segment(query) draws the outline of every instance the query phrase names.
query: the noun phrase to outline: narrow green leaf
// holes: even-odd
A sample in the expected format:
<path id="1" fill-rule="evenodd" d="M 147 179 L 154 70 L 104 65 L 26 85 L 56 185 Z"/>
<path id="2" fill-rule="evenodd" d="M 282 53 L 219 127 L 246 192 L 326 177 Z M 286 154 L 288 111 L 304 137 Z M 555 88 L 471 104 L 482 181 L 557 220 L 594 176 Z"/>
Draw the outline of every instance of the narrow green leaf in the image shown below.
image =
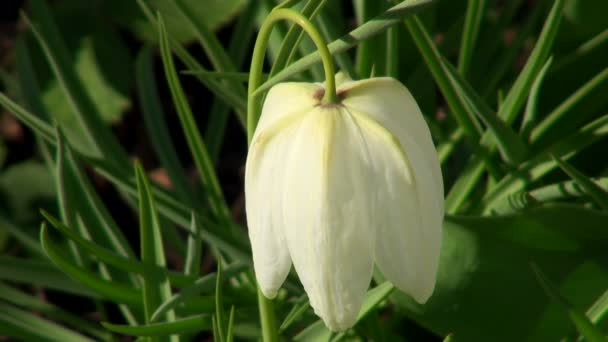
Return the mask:
<path id="1" fill-rule="evenodd" d="M 586 191 L 576 182 L 572 180 L 548 185 L 534 189 L 529 192 L 531 196 L 541 202 L 547 202 L 565 199 L 578 197 L 586 195 Z M 593 179 L 593 181 L 603 188 L 608 188 L 608 177 Z"/>
<path id="2" fill-rule="evenodd" d="M 487 212 L 494 206 L 497 201 L 510 194 L 520 191 L 527 185 L 539 179 L 557 167 L 557 163 L 545 154 L 539 154 L 538 156 L 523 164 L 519 169 L 505 177 L 484 195 L 481 201 L 481 206 L 484 207 L 484 211 Z M 608 134 L 608 114 L 590 123 L 574 134 L 562 140 L 547 150 L 548 153 L 554 154 L 564 160 L 568 160 L 577 152 L 593 144 Z"/>
<path id="3" fill-rule="evenodd" d="M 440 88 L 449 105 L 452 112 L 460 126 L 471 141 L 473 145 L 477 144 L 481 137 L 483 130 L 475 118 L 473 113 L 469 113 L 462 102 L 458 98 L 456 93 L 441 63 L 441 57 L 440 53 L 430 37 L 422 22 L 416 16 L 405 21 L 410 34 L 417 46 L 419 51 L 427 65 L 437 84 Z"/>
<path id="4" fill-rule="evenodd" d="M 211 316 L 203 314 L 204 315 L 197 315 L 184 318 L 179 318 L 172 322 L 154 323 L 137 326 L 117 325 L 104 322 L 101 323 L 105 328 L 113 332 L 133 336 L 164 336 L 176 334 L 182 334 L 195 333 L 201 331 L 208 331 L 212 329 Z"/>
<path id="5" fill-rule="evenodd" d="M 228 323 L 226 337 L 226 342 L 233 342 L 234 338 L 234 319 L 235 309 L 234 305 L 232 305 L 230 310 Z"/>
<path id="6" fill-rule="evenodd" d="M 283 333 L 287 329 L 295 322 L 303 316 L 306 311 L 310 308 L 310 304 L 306 295 L 304 295 L 298 299 L 279 327 L 279 334 Z"/>
<path id="7" fill-rule="evenodd" d="M 192 75 L 197 75 L 203 77 L 212 79 L 225 80 L 230 80 L 245 83 L 249 80 L 249 73 L 245 72 L 224 72 L 218 71 L 196 70 L 185 70 L 180 72 L 181 74 Z M 268 74 L 263 74 L 261 79 L 265 80 L 268 78 Z"/>
<path id="8" fill-rule="evenodd" d="M 216 223 L 203 216 L 199 215 L 202 228 L 201 233 L 189 231 L 191 209 L 186 207 L 163 189 L 153 185 L 153 192 L 158 205 L 159 212 L 180 227 L 185 228 L 191 234 L 199 235 L 206 241 L 216 246 L 236 260 L 251 262 L 251 259 L 246 236 L 241 233 L 240 238 L 234 238 L 239 236 L 238 230 L 234 230 L 232 234 L 228 234 Z M 134 177 L 125 169 L 98 159 L 84 158 L 103 177 L 118 187 L 122 191 L 133 198 L 137 198 L 137 191 Z M 0 92 L 0 104 L 4 106 L 16 116 L 39 136 L 53 145 L 57 143 L 53 129 L 49 124 L 41 120 Z"/>
<path id="9" fill-rule="evenodd" d="M 86 156 L 101 158 L 106 158 L 110 161 L 125 165 L 128 160 L 126 154 L 108 128 L 104 123 L 98 110 L 88 95 L 84 90 L 84 86 L 77 76 L 69 59 L 67 49 L 51 16 L 51 11 L 44 0 L 34 0 L 30 4 L 36 23 L 31 22 L 25 15 L 23 18 L 34 34 L 57 79 L 73 110 L 72 116 L 62 116 L 66 113 L 53 113 L 62 128 L 69 132 L 68 137 L 76 140 L 71 140 Z M 72 120 L 77 121 L 77 126 L 73 127 Z"/>
<path id="10" fill-rule="evenodd" d="M 558 30 L 561 18 L 562 11 L 565 1 L 563 0 L 556 0 L 553 5 L 544 25 L 538 40 L 522 71 L 517 78 L 514 84 L 508 93 L 503 104 L 499 109 L 498 116 L 504 120 L 507 124 L 511 124 L 516 119 L 534 81 L 547 60 Z"/>
<path id="11" fill-rule="evenodd" d="M 558 157 L 554 155 L 550 155 L 553 159 L 565 173 L 569 176 L 582 187 L 589 196 L 604 210 L 608 210 L 608 192 L 582 173 L 568 163 L 562 160 Z"/>
<path id="12" fill-rule="evenodd" d="M 4 94 L 0 92 L 0 104 L 8 111 L 14 115 L 20 120 L 33 130 L 44 139 L 50 142 L 54 142 L 54 129 L 48 123 L 34 115 L 12 100 Z"/>
<path id="13" fill-rule="evenodd" d="M 470 67 L 473 53 L 477 40 L 484 14 L 486 4 L 486 0 L 468 0 L 468 2 L 461 42 L 458 61 L 458 70 L 461 75 L 466 78 Z"/>
<path id="14" fill-rule="evenodd" d="M 172 309 L 177 307 L 180 303 L 184 303 L 190 301 L 194 298 L 202 293 L 212 293 L 215 289 L 217 280 L 217 275 L 213 273 L 204 276 L 198 279 L 188 287 L 185 287 L 171 297 L 160 305 L 153 314 L 150 321 L 157 321 L 163 314 Z M 224 277 L 228 279 L 245 270 L 248 266 L 244 264 L 232 264 L 224 270 Z M 209 313 L 215 310 L 215 306 L 213 308 Z"/>
<path id="15" fill-rule="evenodd" d="M 60 247 L 53 244 L 49 235 L 47 227 L 44 223 L 41 228 L 40 238 L 42 247 L 51 261 L 70 277 L 92 290 L 96 293 L 114 302 L 126 304 L 141 308 L 142 304 L 140 291 L 130 287 L 103 279 L 96 275 L 73 264 L 64 254 Z"/>
<path id="16" fill-rule="evenodd" d="M 221 258 L 217 262 L 217 271 L 215 291 L 215 315 L 218 332 L 219 336 L 219 340 L 223 342 L 225 341 L 225 315 L 223 299 L 222 288 L 222 267 Z"/>
<path id="17" fill-rule="evenodd" d="M 5 256 L 0 256 L 0 280 L 5 280 L 17 283 L 26 283 L 36 286 L 40 286 L 80 296 L 99 299 L 99 295 L 75 282 L 57 269 L 54 265 L 46 261 Z"/>
<path id="18" fill-rule="evenodd" d="M 394 286 L 389 282 L 385 282 L 379 285 L 372 289 L 367 292 L 365 297 L 363 303 L 362 307 L 357 318 L 357 322 L 359 322 L 363 319 L 373 310 L 378 307 L 385 298 L 394 290 Z"/>
<path id="19" fill-rule="evenodd" d="M 227 226 L 231 225 L 230 213 L 225 202 L 224 197 L 211 160 L 206 147 L 198 129 L 191 110 L 179 81 L 171 55 L 169 48 L 169 43 L 162 19 L 163 18 L 159 18 L 159 30 L 160 34 L 159 38 L 161 51 L 165 73 L 172 96 L 173 102 L 176 108 L 184 133 L 197 168 L 209 194 L 209 201 L 211 206 L 221 223 Z"/>
<path id="20" fill-rule="evenodd" d="M 111 341 L 111 336 L 108 332 L 103 331 L 95 324 L 52 304 L 41 299 L 35 296 L 31 295 L 0 282 L 0 299 L 20 307 L 30 310 L 42 313 L 47 317 L 57 322 L 62 322 L 73 327 L 89 334 L 100 340 L 107 341 Z"/>
<path id="21" fill-rule="evenodd" d="M 84 250 L 87 251 L 100 261 L 104 263 L 122 270 L 126 272 L 143 275 L 148 266 L 144 266 L 141 262 L 135 259 L 126 257 L 119 255 L 114 252 L 99 246 L 77 234 L 44 210 L 40 212 L 52 226 L 58 230 Z M 154 272 L 166 275 L 174 286 L 190 286 L 195 280 L 193 277 L 170 271 L 163 267 L 155 267 Z"/>
<path id="22" fill-rule="evenodd" d="M 536 264 L 532 264 L 532 268 L 539 282 L 549 297 L 553 300 L 561 304 L 561 305 L 567 312 L 571 320 L 581 335 L 591 342 L 605 342 L 607 339 L 605 335 L 589 320 L 589 318 L 575 308 L 563 297 L 561 295 L 558 290 Z"/>
<path id="23" fill-rule="evenodd" d="M 339 26 L 334 17 L 330 18 L 329 19 L 327 11 L 319 11 L 323 7 L 322 4 L 316 8 L 318 13 L 317 18 L 317 22 L 318 28 L 326 41 L 332 41 L 342 33 L 342 26 Z M 356 79 L 356 71 L 350 57 L 347 53 L 335 53 L 333 56 L 339 70 L 352 79 Z M 289 63 L 293 60 L 292 56 L 294 53 L 292 52 L 289 59 Z"/>
<path id="24" fill-rule="evenodd" d="M 602 294 L 593 304 L 587 311 L 586 315 L 588 316 L 593 323 L 598 323 L 608 312 L 608 290 Z"/>
<path id="25" fill-rule="evenodd" d="M 215 70 L 222 72 L 233 72 L 237 70 L 230 57 L 214 33 L 207 27 L 205 23 L 192 16 L 193 10 L 190 2 L 182 0 L 175 0 L 174 4 L 185 20 L 186 24 L 191 28 L 197 38 Z M 205 140 L 209 148 L 209 152 L 212 160 L 216 162 L 222 142 L 229 113 L 229 107 L 215 100 L 214 101 L 209 114 L 208 127 L 205 134 Z M 235 88 L 244 93 L 246 91 L 243 84 L 228 79 L 225 83 L 231 88 Z M 246 114 L 240 113 L 241 118 Z M 241 43 L 246 44 L 246 42 Z"/>
<path id="26" fill-rule="evenodd" d="M 395 24 L 406 17 L 415 13 L 427 5 L 433 0 L 406 0 L 392 7 L 381 15 L 374 18 L 338 39 L 328 44 L 328 49 L 332 55 L 345 51 L 361 42 L 374 36 L 384 31 L 390 26 Z M 266 91 L 275 84 L 279 83 L 321 61 L 319 52 L 313 52 L 293 63 L 262 84 L 251 96 L 257 96 Z"/>
<path id="27" fill-rule="evenodd" d="M 151 48 L 143 48 L 139 54 L 136 61 L 136 74 L 139 98 L 142 105 L 142 112 L 145 125 L 149 134 L 154 139 L 150 139 L 152 145 L 163 167 L 166 171 L 178 197 L 189 204 L 193 204 L 193 196 L 190 185 L 186 182 L 187 177 L 182 164 L 178 157 L 177 151 L 170 137 L 170 135 L 163 111 L 154 74 L 153 56 Z"/>
<path id="28" fill-rule="evenodd" d="M 187 250 L 186 260 L 184 266 L 184 274 L 191 276 L 198 276 L 200 272 L 200 266 L 202 255 L 202 241 L 199 237 L 195 236 L 190 236 L 188 241 Z M 194 211 L 191 216 L 191 231 L 200 231 Z"/>
<path id="29" fill-rule="evenodd" d="M 221 99 L 227 104 L 235 109 L 238 115 L 239 120 L 244 128 L 246 125 L 246 119 L 244 114 L 246 109 L 246 92 L 241 92 L 236 88 L 232 88 L 226 84 L 213 80 L 197 77 L 205 86 L 214 93 L 214 95 Z M 206 70 L 181 44 L 180 42 L 170 37 L 169 41 L 176 54 L 189 70 Z M 153 23 L 155 23 L 151 26 L 158 30 L 157 18 L 147 2 L 143 0 L 136 0 L 138 5 L 148 20 Z"/>
<path id="30" fill-rule="evenodd" d="M 538 119 L 537 111 L 538 103 L 538 99 L 542 84 L 549 69 L 553 61 L 553 57 L 549 57 L 545 64 L 536 77 L 531 87 L 530 93 L 528 98 L 520 131 L 522 135 L 527 141 L 533 128 Z"/>
<path id="31" fill-rule="evenodd" d="M 36 341 L 72 341 L 76 342 L 93 341 L 93 340 L 78 333 L 65 328 L 55 323 L 39 317 L 33 314 L 4 303 L 0 301 L 0 330 L 2 334 L 11 337 L 15 337 L 23 340 Z"/>
<path id="32" fill-rule="evenodd" d="M 608 66 L 572 94 L 550 113 L 532 130 L 530 137 L 531 143 L 535 146 L 544 146 L 565 134 L 569 133 L 573 128 L 577 128 L 588 119 L 594 112 L 585 112 L 577 111 L 577 106 L 585 99 L 591 97 L 602 98 L 608 88 Z"/>
<path id="33" fill-rule="evenodd" d="M 474 114 L 482 120 L 492 134 L 504 159 L 512 164 L 516 165 L 522 162 L 528 153 L 526 146 L 524 145 L 517 134 L 507 125 L 485 104 L 481 98 L 469 84 L 462 78 L 451 64 L 442 57 L 442 65 L 454 87 L 456 93 L 460 101 L 464 103 L 466 108 L 474 112 Z M 481 140 L 483 145 L 493 146 L 487 139 L 485 133 Z"/>
<path id="34" fill-rule="evenodd" d="M 141 259 L 144 269 L 142 299 L 143 300 L 146 323 L 150 322 L 153 313 L 161 303 L 171 297 L 171 291 L 169 279 L 165 275 L 157 273 L 154 269 L 157 267 L 165 268 L 166 264 L 160 225 L 151 191 L 143 169 L 139 163 L 135 164 L 135 173 L 138 185 L 139 199 L 140 243 Z M 171 323 L 175 318 L 175 315 L 173 311 L 166 312 L 165 318 Z"/>

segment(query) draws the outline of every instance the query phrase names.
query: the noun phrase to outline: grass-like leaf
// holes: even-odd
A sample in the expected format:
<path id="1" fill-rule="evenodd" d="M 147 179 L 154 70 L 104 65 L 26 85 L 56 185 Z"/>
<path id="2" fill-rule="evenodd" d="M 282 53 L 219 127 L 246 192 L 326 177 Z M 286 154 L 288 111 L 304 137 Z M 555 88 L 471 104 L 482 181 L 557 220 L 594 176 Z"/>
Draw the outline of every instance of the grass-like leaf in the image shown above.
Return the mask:
<path id="1" fill-rule="evenodd" d="M 153 314 L 150 321 L 154 322 L 161 318 L 163 314 L 180 304 L 191 300 L 202 293 L 210 293 L 214 291 L 217 280 L 217 275 L 212 273 L 204 276 L 198 279 L 189 286 L 182 289 L 160 305 Z M 223 271 L 226 278 L 232 277 L 246 269 L 248 265 L 242 264 L 235 264 L 228 267 Z M 210 313 L 214 312 L 215 308 L 214 306 L 209 312 Z"/>
<path id="2" fill-rule="evenodd" d="M 126 257 L 119 255 L 114 252 L 101 247 L 77 234 L 44 210 L 41 210 L 42 214 L 49 223 L 68 238 L 76 243 L 78 247 L 90 253 L 101 262 L 133 274 L 143 275 L 146 267 L 139 261 L 135 259 Z M 154 271 L 161 274 L 166 274 L 173 285 L 181 287 L 190 286 L 196 279 L 193 277 L 170 271 L 163 267 L 156 267 Z"/>
<path id="3" fill-rule="evenodd" d="M 487 192 L 481 200 L 481 205 L 485 208 L 484 211 L 487 212 L 492 208 L 495 202 L 508 195 L 522 190 L 529 184 L 539 179 L 557 167 L 557 163 L 545 154 L 541 154 L 536 157 L 523 164 L 519 169 L 505 177 Z M 576 153 L 593 144 L 608 134 L 608 114 L 590 123 L 574 134 L 564 139 L 548 149 L 548 152 L 560 157 L 563 160 L 568 160 Z"/>
<path id="4" fill-rule="evenodd" d="M 142 299 L 143 300 L 146 323 L 150 323 L 152 314 L 160 304 L 170 298 L 171 294 L 170 282 L 166 275 L 155 271 L 156 267 L 166 268 L 166 263 L 160 225 L 154 201 L 143 169 L 139 163 L 135 164 L 135 172 L 138 186 L 139 200 L 140 240 L 140 247 L 141 259 L 144 269 Z M 171 323 L 175 318 L 175 315 L 173 311 L 168 311 L 164 317 Z M 178 340 L 177 335 L 172 340 Z"/>
<path id="5" fill-rule="evenodd" d="M 307 295 L 304 295 L 298 299 L 293 305 L 291 310 L 286 316 L 281 324 L 279 328 L 279 333 L 283 332 L 287 329 L 295 322 L 303 316 L 310 307 Z"/>
<path id="6" fill-rule="evenodd" d="M 103 297 L 118 303 L 122 303 L 137 307 L 141 307 L 143 304 L 141 300 L 141 291 L 128 286 L 106 280 L 76 265 L 67 257 L 64 254 L 61 247 L 55 245 L 52 241 L 49 235 L 48 229 L 44 223 L 41 226 L 40 238 L 42 247 L 51 261 L 66 274 L 75 280 Z"/>
<path id="7" fill-rule="evenodd" d="M 197 168 L 208 192 L 210 205 L 219 219 L 225 226 L 230 227 L 231 223 L 230 214 L 225 202 L 222 190 L 216 175 L 213 164 L 209 155 L 205 144 L 199 132 L 190 107 L 188 103 L 178 78 L 169 48 L 169 43 L 162 19 L 159 16 L 160 47 L 165 73 L 172 96 L 184 133 Z"/>
<path id="8" fill-rule="evenodd" d="M 572 166 L 555 155 L 551 155 L 551 156 L 562 170 L 584 189 L 587 194 L 604 210 L 608 210 L 608 192 L 578 170 Z"/>
<path id="9" fill-rule="evenodd" d="M 503 119 L 507 124 L 511 124 L 517 117 L 535 79 L 547 60 L 558 30 L 565 1 L 563 0 L 556 0 L 553 5 L 544 25 L 538 40 L 522 71 L 511 88 L 498 112 L 499 117 Z"/>
<path id="10" fill-rule="evenodd" d="M 85 332 L 94 337 L 103 341 L 110 341 L 111 335 L 107 332 L 102 330 L 95 324 L 63 309 L 53 304 L 39 298 L 7 285 L 0 283 L 0 299 L 17 306 L 41 313 L 50 318 L 58 322 L 62 322 L 72 327 Z"/>
<path id="11" fill-rule="evenodd" d="M 467 6 L 465 21 L 462 36 L 458 61 L 458 70 L 461 75 L 466 78 L 470 67 L 473 54 L 476 44 L 481 24 L 485 10 L 486 0 L 469 0 Z"/>
<path id="12" fill-rule="evenodd" d="M 607 67 L 587 82 L 567 98 L 533 129 L 530 136 L 530 141 L 536 148 L 544 146 L 554 141 L 563 135 L 578 127 L 589 119 L 591 115 L 596 114 L 591 110 L 577 110 L 579 105 L 589 98 L 602 99 L 608 87 L 608 67 Z M 607 103 L 608 99 L 604 99 L 602 102 Z"/>
<path id="13" fill-rule="evenodd" d="M 74 331 L 65 328 L 55 323 L 39 317 L 35 315 L 0 301 L 0 331 L 6 336 L 18 338 L 27 341 L 65 341 L 84 342 L 93 340 Z"/>
<path id="14" fill-rule="evenodd" d="M 575 181 L 572 180 L 548 185 L 534 189 L 529 192 L 532 197 L 542 202 L 546 202 L 578 197 L 586 195 L 585 190 Z M 593 181 L 603 188 L 608 188 L 608 177 L 594 179 Z"/>
<path id="15" fill-rule="evenodd" d="M 172 322 L 153 323 L 144 325 L 136 326 L 119 325 L 102 322 L 101 324 L 108 330 L 118 333 L 133 336 L 164 336 L 176 334 L 184 334 L 193 333 L 201 331 L 208 331 L 212 329 L 211 315 L 203 314 L 177 319 Z"/>
<path id="16" fill-rule="evenodd" d="M 531 87 L 530 93 L 526 105 L 524 115 L 522 122 L 520 131 L 523 138 L 527 140 L 529 137 L 532 130 L 538 119 L 537 116 L 538 99 L 543 81 L 553 61 L 553 57 L 549 57 L 547 61 L 543 67 L 538 74 Z"/>

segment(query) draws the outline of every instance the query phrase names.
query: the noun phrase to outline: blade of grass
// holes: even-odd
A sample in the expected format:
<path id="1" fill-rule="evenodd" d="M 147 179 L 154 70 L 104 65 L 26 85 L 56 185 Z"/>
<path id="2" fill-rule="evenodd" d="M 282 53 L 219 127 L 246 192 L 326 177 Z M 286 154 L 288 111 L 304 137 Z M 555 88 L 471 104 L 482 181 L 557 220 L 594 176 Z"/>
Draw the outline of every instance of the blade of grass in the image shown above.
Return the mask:
<path id="1" fill-rule="evenodd" d="M 74 331 L 65 328 L 55 323 L 39 317 L 33 314 L 4 303 L 0 301 L 0 330 L 5 335 L 31 341 L 72 341 L 77 342 L 94 341 Z"/>
<path id="2" fill-rule="evenodd" d="M 537 188 L 529 191 L 531 196 L 541 202 L 546 202 L 570 198 L 580 197 L 586 194 L 585 190 L 575 181 L 572 180 L 559 183 L 547 185 L 543 187 Z M 603 188 L 608 188 L 608 177 L 594 179 L 593 181 Z"/>
<path id="3" fill-rule="evenodd" d="M 228 228 L 231 227 L 231 222 L 230 213 L 228 209 L 218 180 L 211 160 L 204 142 L 199 132 L 195 121 L 178 78 L 169 49 L 169 44 L 162 18 L 159 17 L 159 30 L 160 34 L 159 38 L 164 68 L 167 79 L 174 103 L 192 155 L 198 170 L 205 186 L 209 193 L 209 201 L 211 206 L 221 223 Z"/>
<path id="4" fill-rule="evenodd" d="M 79 247 L 95 256 L 99 261 L 130 273 L 143 275 L 147 266 L 143 265 L 140 261 L 119 255 L 114 252 L 98 246 L 92 242 L 76 234 L 70 229 L 47 212 L 43 210 L 41 212 L 45 219 L 55 228 L 68 238 L 76 243 Z M 189 286 L 194 282 L 195 278 L 193 277 L 170 271 L 163 267 L 156 267 L 148 266 L 154 268 L 155 273 L 156 272 L 167 276 L 173 285 L 178 286 Z"/>
<path id="5" fill-rule="evenodd" d="M 190 3 L 183 0 L 175 0 L 174 4 L 183 17 L 190 28 L 197 38 L 215 70 L 222 72 L 235 72 L 236 68 L 227 52 L 223 47 L 214 33 L 210 31 L 204 23 L 197 20 L 190 14 L 194 12 L 191 7 Z M 209 148 L 211 159 L 215 162 L 219 153 L 229 112 L 229 107 L 218 101 L 214 100 L 209 116 L 208 125 L 205 135 L 205 140 Z M 243 84 L 229 80 L 225 80 L 225 84 L 232 88 L 240 88 L 240 92 L 245 92 L 245 88 Z M 246 115 L 241 112 L 240 116 Z"/>
<path id="6" fill-rule="evenodd" d="M 154 201 L 151 194 L 150 188 L 143 169 L 139 163 L 135 164 L 135 173 L 138 185 L 139 199 L 140 243 L 141 261 L 144 266 L 142 299 L 144 308 L 146 324 L 151 321 L 151 316 L 158 306 L 171 297 L 170 281 L 166 275 L 155 271 L 156 267 L 166 268 L 166 263 L 160 225 Z M 171 310 L 166 313 L 164 318 L 169 322 L 175 321 L 175 313 Z M 172 336 L 171 340 L 175 341 L 179 341 L 178 336 Z"/>
<path id="7" fill-rule="evenodd" d="M 485 212 L 491 209 L 495 202 L 508 195 L 522 190 L 526 185 L 538 180 L 549 172 L 557 167 L 557 163 L 543 153 L 525 163 L 517 170 L 504 178 L 485 194 L 480 203 Z M 564 139 L 547 150 L 546 153 L 552 153 L 564 160 L 568 160 L 577 152 L 591 145 L 604 137 L 608 134 L 608 114 L 587 125 L 574 134 Z"/>
<path id="8" fill-rule="evenodd" d="M 485 0 L 469 0 L 465 16 L 465 21 L 461 41 L 458 62 L 458 70 L 463 78 L 467 78 L 468 73 L 479 33 L 485 10 L 486 2 Z"/>
<path id="9" fill-rule="evenodd" d="M 189 236 L 187 248 L 187 252 L 186 259 L 184 266 L 184 274 L 191 276 L 198 276 L 200 272 L 200 266 L 202 255 L 202 241 L 199 237 L 193 236 Z M 200 231 L 194 211 L 191 216 L 191 231 Z"/>
<path id="10" fill-rule="evenodd" d="M 226 320 L 224 308 L 222 289 L 222 266 L 221 259 L 218 259 L 217 264 L 216 282 L 215 291 L 215 315 L 218 333 L 220 341 L 225 341 L 225 334 L 226 336 L 225 327 L 225 320 Z"/>
<path id="11" fill-rule="evenodd" d="M 66 274 L 72 278 L 103 297 L 115 302 L 127 304 L 136 307 L 142 307 L 141 295 L 140 291 L 130 287 L 103 279 L 96 275 L 73 264 L 64 254 L 60 247 L 53 244 L 49 235 L 47 227 L 44 223 L 41 228 L 40 238 L 42 247 L 51 261 Z"/>
<path id="12" fill-rule="evenodd" d="M 0 280 L 4 280 L 16 283 L 25 283 L 37 286 L 43 286 L 47 288 L 72 294 L 97 299 L 99 295 L 77 283 L 61 272 L 50 263 L 46 261 L 5 256 L 0 256 Z"/>
<path id="13" fill-rule="evenodd" d="M 390 26 L 395 24 L 406 17 L 413 14 L 432 2 L 432 0 L 406 0 L 392 7 L 381 15 L 370 20 L 359 27 L 327 45 L 331 55 L 345 51 L 361 42 L 374 36 L 384 31 Z M 274 85 L 279 83 L 321 61 L 318 51 L 305 56 L 287 67 L 265 82 L 253 93 L 253 96 L 257 96 Z"/>
<path id="14" fill-rule="evenodd" d="M 165 313 L 169 310 L 176 308 L 181 303 L 186 303 L 202 293 L 210 293 L 214 291 L 217 280 L 217 275 L 213 273 L 204 276 L 198 279 L 189 286 L 182 289 L 160 305 L 153 314 L 151 318 L 152 323 L 158 321 L 162 316 Z M 224 270 L 224 278 L 230 278 L 247 269 L 248 266 L 244 264 L 232 264 Z M 215 305 L 209 312 L 212 313 L 215 309 Z"/>
<path id="15" fill-rule="evenodd" d="M 239 230 L 235 230 L 232 234 L 228 234 L 216 223 L 201 214 L 197 216 L 202 225 L 201 232 L 194 232 L 189 230 L 191 209 L 185 206 L 164 190 L 156 186 L 151 186 L 158 205 L 159 213 L 163 214 L 170 221 L 187 230 L 191 234 L 197 235 L 222 250 L 236 260 L 251 263 L 250 249 L 247 245 L 248 240 L 244 234 L 238 234 Z M 99 159 L 89 158 L 81 155 L 95 170 L 98 174 L 112 183 L 119 189 L 133 198 L 137 196 L 136 186 L 134 177 L 123 168 Z M 47 123 L 41 120 L 0 92 L 0 104 L 4 106 L 38 135 L 52 145 L 56 145 L 56 139 L 52 127 Z"/>
<path id="16" fill-rule="evenodd" d="M 538 99 L 542 84 L 549 69 L 553 61 L 553 57 L 549 57 L 547 61 L 536 77 L 531 87 L 529 96 L 527 101 L 523 119 L 522 122 L 520 132 L 521 136 L 526 140 L 529 140 L 532 130 L 538 119 L 537 111 L 538 103 Z"/>
<path id="17" fill-rule="evenodd" d="M 512 124 L 516 118 L 524 102 L 535 79 L 547 60 L 560 24 L 562 11 L 565 1 L 563 0 L 556 0 L 553 5 L 547 18 L 544 24 L 538 40 L 522 71 L 517 78 L 507 95 L 502 106 L 500 108 L 498 114 L 507 124 Z"/>
<path id="18" fill-rule="evenodd" d="M 292 307 L 292 308 L 283 321 L 280 325 L 279 330 L 279 334 L 283 333 L 295 322 L 303 316 L 310 307 L 307 295 L 302 295 L 304 296 L 300 297 Z"/>
<path id="19" fill-rule="evenodd" d="M 242 115 L 238 115 L 239 120 L 244 128 L 246 124 L 246 119 L 244 115 L 246 108 L 246 92 L 241 93 L 236 89 L 230 87 L 216 80 L 198 76 L 197 78 L 219 98 L 223 100 L 227 104 L 236 110 L 237 114 L 242 113 Z M 169 42 L 175 53 L 186 66 L 189 70 L 206 70 L 182 45 L 175 39 L 169 37 Z M 144 0 L 136 0 L 139 7 L 147 19 L 152 23 L 157 24 L 157 19 L 149 4 Z M 157 29 L 158 29 L 156 25 L 151 25 Z"/>
<path id="20" fill-rule="evenodd" d="M 175 334 L 182 334 L 193 333 L 201 331 L 208 331 L 212 329 L 210 315 L 203 314 L 177 319 L 172 322 L 153 323 L 144 325 L 136 326 L 119 325 L 102 322 L 101 324 L 107 329 L 113 332 L 133 336 L 165 336 Z"/>
<path id="21" fill-rule="evenodd" d="M 608 210 L 608 192 L 582 173 L 568 163 L 562 160 L 558 157 L 552 154 L 551 156 L 561 169 L 577 183 L 580 187 L 584 189 L 587 194 L 604 210 Z"/>
<path id="22" fill-rule="evenodd" d="M 577 106 L 587 98 L 601 99 L 608 89 L 608 66 L 571 95 L 541 121 L 532 131 L 530 137 L 531 144 L 536 147 L 546 145 L 557 137 L 559 137 L 578 127 L 588 119 L 595 112 L 591 111 L 587 111 L 577 110 Z M 608 99 L 602 102 L 607 103 Z"/>
<path id="23" fill-rule="evenodd" d="M 111 341 L 111 335 L 107 332 L 100 329 L 97 325 L 48 302 L 7 285 L 0 282 L 0 299 L 17 306 L 33 311 L 39 312 L 43 314 L 47 317 L 57 322 L 62 322 L 80 330 L 102 341 Z"/>
<path id="24" fill-rule="evenodd" d="M 166 170 L 170 180 L 178 197 L 190 205 L 194 202 L 191 187 L 186 181 L 187 177 L 182 164 L 178 157 L 177 151 L 170 137 L 170 135 L 160 101 L 160 96 L 154 75 L 154 70 L 152 50 L 149 48 L 143 48 L 136 59 L 136 77 L 137 81 L 139 98 L 142 105 L 142 112 L 145 125 L 149 134 L 153 139 L 150 140 L 163 168 Z"/>
<path id="25" fill-rule="evenodd" d="M 232 342 L 234 339 L 234 319 L 235 309 L 234 305 L 232 305 L 230 310 L 229 315 L 227 330 L 226 337 L 226 342 Z"/>

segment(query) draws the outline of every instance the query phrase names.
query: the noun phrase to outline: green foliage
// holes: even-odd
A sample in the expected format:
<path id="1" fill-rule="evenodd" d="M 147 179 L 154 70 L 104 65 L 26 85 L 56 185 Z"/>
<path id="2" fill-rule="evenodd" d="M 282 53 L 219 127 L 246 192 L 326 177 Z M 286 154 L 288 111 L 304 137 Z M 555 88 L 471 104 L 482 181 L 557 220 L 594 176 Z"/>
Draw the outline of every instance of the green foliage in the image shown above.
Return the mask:
<path id="1" fill-rule="evenodd" d="M 608 23 L 604 19 L 605 1 L 450 1 L 410 0 L 398 2 L 299 0 L 160 1 L 61 1 L 31 0 L 15 20 L 14 47 L 7 58 L 0 52 L 0 107 L 19 121 L 20 137 L 9 137 L 0 119 L 0 335 L 31 341 L 113 341 L 130 335 L 142 340 L 260 340 L 269 326 L 281 341 L 435 340 L 440 341 L 604 341 L 608 330 L 608 160 L 606 156 L 608 129 Z M 433 295 L 424 306 L 394 288 L 377 270 L 354 329 L 338 334 L 330 332 L 313 312 L 295 274 L 291 274 L 274 301 L 259 301 L 244 218 L 240 174 L 246 151 L 247 71 L 255 33 L 273 8 L 291 7 L 311 19 L 326 40 L 337 67 L 350 77 L 392 76 L 408 86 L 423 110 L 436 144 L 446 186 L 444 233 L 437 284 Z M 262 84 L 253 94 L 261 100 L 270 87 L 284 81 L 323 82 L 320 55 L 298 25 L 280 22 L 271 33 Z"/>

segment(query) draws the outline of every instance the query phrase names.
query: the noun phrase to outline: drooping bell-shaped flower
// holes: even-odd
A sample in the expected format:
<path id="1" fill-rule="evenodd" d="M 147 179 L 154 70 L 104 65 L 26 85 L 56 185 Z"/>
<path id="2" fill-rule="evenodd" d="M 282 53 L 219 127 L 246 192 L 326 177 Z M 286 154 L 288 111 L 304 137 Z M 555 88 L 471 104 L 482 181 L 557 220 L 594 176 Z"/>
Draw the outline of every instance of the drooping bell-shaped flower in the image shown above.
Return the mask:
<path id="1" fill-rule="evenodd" d="M 409 91 L 399 82 L 391 78 L 373 78 L 360 81 L 345 80 L 338 85 L 337 92 L 341 102 L 337 104 L 322 104 L 323 85 L 307 83 L 285 83 L 276 85 L 269 91 L 251 144 L 246 166 L 246 209 L 256 277 L 264 296 L 274 298 L 293 264 L 316 313 L 332 331 L 342 331 L 354 325 L 370 282 L 374 262 L 389 281 L 420 303 L 426 302 L 434 289 L 441 245 L 443 213 L 443 184 L 440 167 L 429 130 L 418 106 Z"/>

